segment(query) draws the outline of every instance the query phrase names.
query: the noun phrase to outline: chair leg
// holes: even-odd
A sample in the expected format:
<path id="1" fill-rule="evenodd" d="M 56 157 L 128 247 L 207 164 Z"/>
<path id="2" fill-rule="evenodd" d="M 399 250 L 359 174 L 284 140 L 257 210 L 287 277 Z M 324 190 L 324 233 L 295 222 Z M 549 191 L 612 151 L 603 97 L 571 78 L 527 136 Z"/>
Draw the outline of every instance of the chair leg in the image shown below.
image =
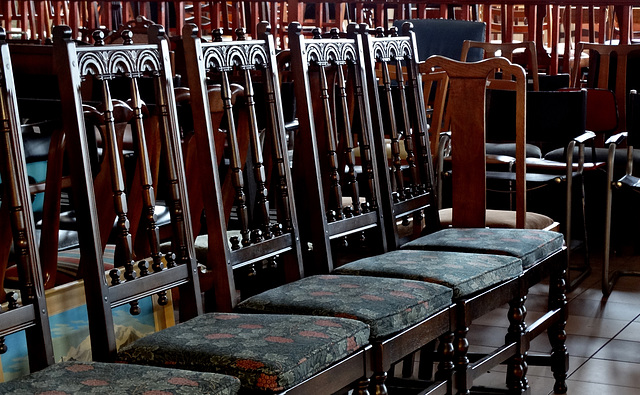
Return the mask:
<path id="1" fill-rule="evenodd" d="M 358 385 L 355 391 L 355 395 L 368 395 L 370 394 L 368 390 L 368 388 L 370 384 L 370 380 L 367 378 L 362 378 L 358 383 Z"/>
<path id="2" fill-rule="evenodd" d="M 435 376 L 436 381 L 442 381 L 449 380 L 452 376 L 453 371 L 455 367 L 454 362 L 454 342 L 455 336 L 453 332 L 448 332 L 441 336 L 438 348 L 438 354 L 441 359 L 440 359 Z"/>
<path id="3" fill-rule="evenodd" d="M 467 355 L 469 347 L 467 336 L 469 329 L 464 319 L 460 321 L 461 325 L 456 329 L 455 334 L 455 385 L 458 395 L 470 395 L 470 385 L 468 375 L 469 360 Z"/>
<path id="4" fill-rule="evenodd" d="M 527 351 L 522 349 L 522 340 L 525 335 L 526 327 L 525 320 L 527 312 L 525 307 L 526 295 L 521 297 L 513 299 L 509 304 L 510 306 L 508 314 L 508 318 L 510 325 L 505 339 L 506 343 L 517 342 L 519 352 L 511 358 L 508 363 L 506 382 L 507 386 L 511 392 L 516 393 L 525 391 L 528 387 L 528 381 L 526 377 L 527 369 L 526 357 Z"/>
<path id="5" fill-rule="evenodd" d="M 388 391 L 385 382 L 387 378 L 387 373 L 385 372 L 378 372 L 374 374 L 374 379 L 373 383 L 374 387 L 374 394 L 379 395 L 388 395 Z"/>
<path id="6" fill-rule="evenodd" d="M 606 212 L 605 217 L 605 229 L 604 236 L 605 242 L 603 254 L 604 254 L 604 259 L 602 273 L 602 291 L 605 296 L 608 296 L 611 292 L 616 279 L 615 275 L 612 279 L 609 275 L 610 252 L 611 242 L 611 232 L 612 210 L 612 199 L 613 177 L 613 163 L 612 154 L 610 154 L 607 169 L 606 203 L 605 208 Z"/>
<path id="7" fill-rule="evenodd" d="M 562 309 L 561 318 L 550 326 L 548 330 L 548 337 L 552 348 L 551 353 L 551 369 L 555 378 L 554 391 L 555 394 L 566 394 L 567 390 L 566 380 L 568 369 L 568 354 L 566 344 L 565 344 L 567 335 L 565 330 L 567 314 L 566 282 L 565 280 L 567 264 L 566 260 L 557 268 L 552 268 L 553 272 L 550 279 L 549 302 L 550 309 Z"/>
<path id="8" fill-rule="evenodd" d="M 569 267 L 567 275 L 567 290 L 572 290 L 591 273 L 591 269 L 589 257 L 587 228 L 586 217 L 586 204 L 584 182 L 584 173 L 580 177 L 581 206 L 582 224 L 584 232 L 584 238 L 583 242 L 584 248 L 584 262 L 582 265 L 574 267 Z M 569 254 L 568 259 L 570 265 L 570 256 L 571 238 L 570 230 L 567 230 L 567 243 Z M 580 273 L 574 278 L 570 277 L 571 269 L 579 270 Z M 571 227 L 571 222 L 567 223 L 567 227 Z M 570 219 L 570 215 L 566 218 Z"/>

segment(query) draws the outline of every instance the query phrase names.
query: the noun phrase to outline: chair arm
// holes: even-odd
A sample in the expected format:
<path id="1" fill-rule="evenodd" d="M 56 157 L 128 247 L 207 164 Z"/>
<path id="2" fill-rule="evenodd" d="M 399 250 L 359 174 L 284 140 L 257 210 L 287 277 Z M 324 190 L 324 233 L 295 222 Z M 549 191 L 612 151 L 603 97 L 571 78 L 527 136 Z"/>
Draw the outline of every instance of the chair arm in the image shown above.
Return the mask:
<path id="1" fill-rule="evenodd" d="M 583 144 L 590 140 L 593 140 L 596 136 L 594 132 L 590 131 L 586 131 L 582 134 L 574 138 L 574 141 L 579 144 Z"/>
<path id="2" fill-rule="evenodd" d="M 605 145 L 608 146 L 612 144 L 617 145 L 621 144 L 627 137 L 628 133 L 626 132 L 620 132 L 622 133 L 618 133 L 611 136 L 606 140 Z"/>

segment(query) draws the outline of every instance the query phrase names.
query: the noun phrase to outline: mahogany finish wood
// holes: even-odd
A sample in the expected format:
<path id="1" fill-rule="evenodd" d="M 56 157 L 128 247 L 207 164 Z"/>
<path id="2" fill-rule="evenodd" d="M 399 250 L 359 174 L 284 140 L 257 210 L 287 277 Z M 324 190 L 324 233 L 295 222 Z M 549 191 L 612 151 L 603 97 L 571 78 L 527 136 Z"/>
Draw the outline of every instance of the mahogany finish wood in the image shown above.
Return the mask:
<path id="1" fill-rule="evenodd" d="M 336 252 L 332 247 L 333 240 L 338 239 L 344 241 L 346 236 L 355 235 L 349 242 L 360 243 L 361 235 L 371 240 L 365 240 L 373 247 L 368 250 L 369 254 L 386 252 L 387 246 L 383 218 L 380 214 L 380 192 L 378 171 L 372 160 L 376 155 L 371 132 L 371 116 L 367 100 L 369 93 L 365 83 L 366 76 L 359 36 L 355 36 L 355 24 L 350 25 L 349 37 L 345 38 L 334 27 L 328 35 L 322 36 L 319 29 L 314 30 L 312 39 L 304 38 L 300 24 L 296 22 L 289 25 L 289 41 L 292 57 L 291 66 L 295 83 L 297 114 L 300 126 L 295 141 L 293 170 L 295 190 L 306 198 L 297 200 L 301 235 L 303 243 L 312 243 L 313 249 L 305 258 L 306 269 L 311 273 L 328 273 L 336 262 Z M 356 178 L 355 148 L 359 148 L 362 173 Z M 349 204 L 344 204 L 343 197 L 351 198 Z M 368 235 L 362 232 L 372 228 Z"/>
<path id="2" fill-rule="evenodd" d="M 217 310 L 230 310 L 236 304 L 234 275 L 233 271 L 244 265 L 257 265 L 268 260 L 274 271 L 280 265 L 287 283 L 296 280 L 303 275 L 300 239 L 287 151 L 280 88 L 273 38 L 265 21 L 258 26 L 260 40 L 247 39 L 242 28 L 237 31 L 238 39 L 232 42 L 222 42 L 222 31 L 215 32 L 216 41 L 203 44 L 196 34 L 195 25 L 187 25 L 183 32 L 187 72 L 190 90 L 198 165 L 197 175 L 206 215 L 209 248 L 206 263 L 214 282 Z M 235 225 L 230 222 L 231 207 L 239 218 Z M 241 234 L 231 239 L 230 246 L 228 233 L 232 229 Z M 226 159 L 230 165 L 226 172 L 221 165 Z M 226 200 L 233 200 L 221 205 Z"/>
<path id="3" fill-rule="evenodd" d="M 20 281 L 20 296 L 14 292 L 7 294 L 8 310 L 0 313 L 0 353 L 7 352 L 3 337 L 24 330 L 27 340 L 29 367 L 31 371 L 36 371 L 54 363 L 53 349 L 44 292 L 40 262 L 35 235 L 35 229 L 21 129 L 13 77 L 13 71 L 4 29 L 0 29 L 0 117 L 2 121 L 0 152 L 0 168 L 2 183 L 2 200 L 0 208 L 4 220 L 1 224 L 3 240 L 13 241 L 14 250 Z M 2 271 L 6 270 L 8 260 L 3 255 Z"/>
<path id="4" fill-rule="evenodd" d="M 69 149 L 72 154 L 71 172 L 78 222 L 90 330 L 92 334 L 93 360 L 114 361 L 116 354 L 115 336 L 111 308 L 132 302 L 132 313 L 137 312 L 136 299 L 158 292 L 163 300 L 163 293 L 176 286 L 180 287 L 181 321 L 203 312 L 198 281 L 181 152 L 178 146 L 179 140 L 176 110 L 167 42 L 162 27 L 156 26 L 150 27 L 150 44 L 142 45 L 127 44 L 120 46 L 79 47 L 71 39 L 71 30 L 63 25 L 54 30 L 54 53 Z M 111 183 L 111 194 L 118 220 L 119 242 L 124 251 L 124 259 L 115 265 L 124 265 L 124 278 L 120 280 L 120 270 L 114 269 L 110 274 L 111 279 L 107 280 L 104 273 L 99 215 L 93 183 L 82 103 L 82 80 L 92 81 L 103 104 L 108 125 L 104 149 L 110 151 Z M 145 264 L 138 264 L 141 274 L 138 279 L 133 267 L 131 235 L 129 231 L 127 200 L 113 116 L 110 83 L 117 77 L 129 80 L 131 98 L 138 123 L 134 131 L 139 158 L 141 195 L 135 196 L 143 200 L 146 232 L 152 259 L 150 272 Z M 159 112 L 160 126 L 159 132 L 164 154 L 162 162 L 167 173 L 163 181 L 168 188 L 166 199 L 170 206 L 173 228 L 172 246 L 177 258 L 167 257 L 165 269 L 159 249 L 158 235 L 154 217 L 155 194 L 151 179 L 146 141 L 142 127 L 141 100 L 137 82 L 143 77 L 151 78 L 155 87 L 155 103 Z"/>

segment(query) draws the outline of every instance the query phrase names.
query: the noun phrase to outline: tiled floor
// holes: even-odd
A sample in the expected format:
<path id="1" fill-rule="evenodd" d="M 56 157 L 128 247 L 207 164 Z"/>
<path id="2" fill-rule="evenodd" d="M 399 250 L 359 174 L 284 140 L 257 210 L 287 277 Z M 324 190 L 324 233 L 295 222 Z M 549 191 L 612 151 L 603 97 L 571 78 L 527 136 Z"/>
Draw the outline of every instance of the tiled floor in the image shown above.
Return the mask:
<path id="1" fill-rule="evenodd" d="M 609 297 L 604 297 L 601 291 L 602 256 L 592 256 L 592 274 L 568 294 L 569 317 L 566 328 L 567 334 L 567 345 L 570 356 L 570 367 L 568 381 L 569 394 L 591 395 L 615 395 L 640 394 L 640 277 L 621 277 Z M 502 344 L 507 323 L 506 307 L 475 321 L 468 334 L 472 350 L 481 351 L 485 348 Z M 528 376 L 532 395 L 546 395 L 552 392 L 554 380 L 549 367 L 529 367 Z M 547 285 L 541 284 L 531 289 L 527 302 L 527 321 L 532 322 L 545 311 Z M 480 377 L 473 385 L 504 387 L 505 367 L 501 366 Z M 640 270 L 640 256 L 627 255 L 612 259 L 611 268 L 633 269 Z M 531 352 L 550 350 L 546 336 L 539 336 L 531 345 Z"/>

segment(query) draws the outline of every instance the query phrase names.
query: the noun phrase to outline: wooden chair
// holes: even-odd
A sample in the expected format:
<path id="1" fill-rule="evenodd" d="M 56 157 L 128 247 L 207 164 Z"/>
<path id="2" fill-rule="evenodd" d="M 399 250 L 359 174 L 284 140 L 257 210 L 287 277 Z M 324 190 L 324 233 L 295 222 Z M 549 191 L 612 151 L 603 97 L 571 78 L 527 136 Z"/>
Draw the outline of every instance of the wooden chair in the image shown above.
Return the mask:
<path id="1" fill-rule="evenodd" d="M 369 249 L 361 252 L 371 254 L 385 252 L 387 247 L 383 229 L 383 219 L 380 213 L 380 189 L 377 183 L 378 171 L 372 160 L 373 143 L 370 135 L 362 125 L 370 124 L 370 114 L 366 96 L 354 88 L 364 84 L 364 70 L 360 63 L 352 64 L 350 59 L 360 59 L 354 48 L 354 37 L 345 42 L 344 57 L 334 61 L 323 56 L 337 56 L 330 52 L 317 52 L 331 49 L 326 40 L 306 40 L 295 33 L 289 33 L 292 55 L 292 66 L 296 95 L 297 116 L 300 124 L 294 148 L 293 172 L 295 191 L 306 197 L 297 201 L 300 224 L 301 239 L 303 243 L 311 243 L 314 249 L 304 256 L 307 273 L 325 273 L 338 263 L 341 255 L 340 245 L 345 246 L 345 242 L 353 244 L 345 253 L 350 256 L 358 245 L 368 245 Z M 355 150 L 359 148 L 360 164 L 356 163 Z M 332 30 L 333 37 L 338 39 L 338 30 Z M 318 38 L 321 32 L 315 29 L 314 37 Z"/>
<path id="2" fill-rule="evenodd" d="M 441 57 L 434 57 L 427 61 L 425 67 L 444 69 L 450 78 L 449 106 L 455 112 L 466 116 L 452 116 L 452 145 L 458 135 L 458 146 L 453 145 L 452 149 L 465 153 L 457 164 L 453 163 L 454 168 L 463 169 L 453 183 L 463 190 L 453 194 L 453 228 L 439 231 L 406 244 L 403 249 L 425 249 L 431 251 L 486 252 L 520 256 L 523 260 L 523 274 L 521 278 L 521 304 L 526 298 L 527 289 L 547 274 L 551 274 L 549 299 L 550 312 L 540 320 L 529 327 L 520 326 L 520 337 L 525 345 L 530 338 L 538 335 L 542 327 L 549 328 L 552 347 L 551 359 L 544 362 L 551 364 L 556 380 L 555 393 L 566 393 L 566 348 L 564 344 L 564 332 L 566 305 L 564 275 L 566 268 L 566 253 L 561 235 L 554 232 L 518 229 L 509 230 L 499 229 L 485 229 L 485 155 L 484 150 L 485 106 L 484 102 L 488 75 L 497 68 L 511 67 L 504 59 L 486 60 L 481 63 L 464 64 Z M 517 215 L 518 227 L 522 227 L 526 218 L 525 184 L 526 168 L 524 163 L 525 119 L 525 99 L 523 93 L 517 103 L 518 134 L 517 140 L 519 148 L 516 160 Z M 531 251 L 536 251 L 536 258 L 523 251 L 515 251 L 525 246 L 521 243 L 530 237 L 540 240 Z M 526 379 L 521 379 L 518 372 L 513 371 L 516 377 L 509 380 L 515 388 L 527 388 Z M 493 88 L 513 84 L 513 81 L 489 81 Z M 524 93 L 524 76 L 521 68 L 517 79 L 520 85 L 520 91 Z M 461 380 L 476 376 L 479 371 L 472 364 L 470 376 L 463 375 Z M 509 243 L 502 235 L 510 237 L 521 234 L 517 243 Z M 456 335 L 462 337 L 466 334 L 464 328 L 459 326 Z M 458 369 L 467 364 L 462 357 Z M 458 386 L 464 390 L 466 383 L 459 381 Z M 403 34 L 411 35 L 407 26 Z M 512 308 L 522 311 L 517 303 Z M 467 160 L 472 160 L 474 164 L 462 163 Z M 475 189 L 478 193 L 469 193 Z"/>
<path id="3" fill-rule="evenodd" d="M 526 297 L 526 289 L 518 284 L 524 277 L 515 280 L 506 272 L 502 271 L 500 275 L 490 279 L 480 270 L 477 278 L 483 278 L 482 284 L 477 283 L 469 289 L 464 279 L 473 269 L 466 259 L 495 259 L 495 256 L 483 255 L 479 257 L 469 253 L 499 253 L 500 248 L 487 249 L 472 247 L 462 238 L 458 240 L 448 238 L 447 234 L 451 230 L 443 230 L 405 244 L 401 250 L 351 263 L 337 269 L 337 273 L 383 276 L 417 279 L 445 284 L 454 288 L 455 299 L 458 303 L 455 324 L 451 324 L 455 331 L 456 344 L 465 343 L 467 327 L 473 319 L 509 300 L 513 311 L 520 309 Z M 407 72 L 406 103 L 421 102 L 421 84 L 415 57 L 410 55 L 416 52 L 414 44 L 409 40 L 413 39 L 410 23 L 403 26 L 403 38 L 383 37 L 364 37 L 366 53 L 370 54 L 367 62 L 382 68 L 406 66 Z M 525 327 L 523 322 L 510 321 L 513 325 L 506 339 L 506 345 L 493 355 L 477 365 L 470 368 L 471 373 L 467 372 L 466 350 L 458 348 L 456 352 L 456 389 L 464 393 L 471 383 L 466 380 L 477 376 L 485 367 L 504 359 L 506 354 L 512 353 L 516 356 L 511 361 L 512 365 L 507 379 L 511 389 L 526 387 L 526 378 L 520 376 L 517 368 L 522 362 L 521 350 L 516 351 L 516 344 L 529 335 L 519 331 Z M 524 79 L 521 68 L 512 66 L 502 59 L 493 64 L 474 64 L 475 67 L 485 67 L 476 76 L 477 87 L 485 87 L 487 75 L 498 67 L 508 71 L 519 72 L 520 98 L 524 96 Z M 399 107 L 413 121 L 424 118 L 420 111 L 423 105 L 407 108 L 400 94 L 393 103 L 398 105 L 395 111 L 388 111 L 387 100 L 381 98 L 372 112 L 388 115 L 392 120 Z M 551 264 L 555 260 L 562 262 L 561 246 L 562 238 L 555 232 L 523 231 L 546 239 L 554 245 L 555 251 L 548 256 L 550 260 L 545 263 L 537 262 L 543 267 Z M 459 232 L 465 233 L 473 239 L 485 237 L 493 233 L 493 237 L 500 237 L 501 230 L 466 229 Z M 427 226 L 425 230 L 437 228 L 438 217 L 433 215 L 433 210 L 425 210 Z M 524 259 L 523 264 L 526 275 L 535 281 L 536 273 L 540 268 L 530 271 L 534 265 Z M 435 202 L 431 183 L 422 199 L 433 207 Z M 478 97 L 478 115 L 483 114 L 484 94 Z M 419 135 L 419 122 L 413 123 L 414 139 Z M 460 78 L 454 72 L 444 67 L 450 78 Z M 450 258 L 461 264 L 454 267 L 446 264 Z M 440 265 L 447 267 L 447 274 L 437 272 Z M 449 100 L 462 105 L 457 99 L 463 96 L 450 96 Z M 369 78 L 370 85 L 377 86 L 379 82 L 374 78 Z M 520 120 L 523 127 L 520 131 L 524 133 L 524 114 L 522 110 Z M 426 254 L 419 250 L 424 248 L 425 244 L 430 245 Z M 470 130 L 474 127 L 461 127 L 457 132 Z M 479 142 L 466 142 L 472 147 L 477 147 Z M 374 124 L 374 129 L 379 133 L 383 128 Z M 377 163 L 390 167 L 385 161 L 379 159 Z M 472 94 L 464 96 L 466 100 L 476 97 Z M 430 238 L 436 239 L 433 244 L 424 241 Z M 516 83 L 509 81 L 501 81 L 503 85 Z M 368 74 L 373 77 L 375 73 L 373 67 Z M 475 231 L 485 236 L 471 236 Z M 410 185 L 408 174 L 405 178 L 406 185 Z M 471 211 L 468 206 L 462 213 L 466 214 Z M 415 118 L 409 115 L 412 111 L 416 114 Z M 438 61 L 446 62 L 444 58 L 437 58 Z M 466 169 L 480 167 L 476 164 Z M 467 115 L 469 108 L 476 108 L 465 106 Z M 443 344 L 447 343 L 446 338 L 442 338 Z M 389 204 L 385 200 L 383 194 L 383 204 Z M 481 129 L 484 138 L 484 124 Z M 449 255 L 452 251 L 456 251 L 453 256 Z M 399 125 L 403 124 L 401 115 Z M 518 253 L 512 255 L 524 257 Z M 459 251 L 467 252 L 460 255 Z M 403 262 L 403 266 L 396 263 Z"/>
<path id="4" fill-rule="evenodd" d="M 299 279 L 302 271 L 302 251 L 298 229 L 285 136 L 282 105 L 280 94 L 277 66 L 270 57 L 264 58 L 262 52 L 239 58 L 245 65 L 253 65 L 243 70 L 226 70 L 222 51 L 237 51 L 240 43 L 247 40 L 243 29 L 237 29 L 238 39 L 232 45 L 222 42 L 222 30 L 214 31 L 215 42 L 202 44 L 191 38 L 183 40 L 194 124 L 193 137 L 185 133 L 185 152 L 194 151 L 193 156 L 186 158 L 185 166 L 190 167 L 190 162 L 197 165 L 187 177 L 190 188 L 191 203 L 195 203 L 194 192 L 202 195 L 199 212 L 192 208 L 193 218 L 200 218 L 200 213 L 204 207 L 207 234 L 196 237 L 196 257 L 209 269 L 200 278 L 210 277 L 214 284 L 217 310 L 230 311 L 238 300 L 229 300 L 229 295 L 235 294 L 241 276 L 231 272 L 243 270 L 252 276 L 259 271 L 270 280 L 256 280 L 246 285 L 241 299 L 282 282 L 289 282 Z M 277 277 L 269 278 L 269 272 L 280 273 L 280 281 Z M 204 63 L 197 62 L 198 57 L 204 57 Z M 266 38 L 267 31 L 259 33 Z"/>
<path id="5" fill-rule="evenodd" d="M 203 313 L 193 241 L 192 228 L 169 61 L 168 44 L 159 25 L 150 27 L 150 44 L 113 46 L 79 47 L 72 41 L 68 27 L 60 26 L 54 30 L 54 49 L 70 151 L 76 153 L 71 164 L 75 199 L 77 205 L 84 267 L 85 290 L 92 342 L 92 353 L 95 360 L 141 363 L 229 373 L 240 378 L 245 390 L 269 390 L 273 392 L 310 393 L 314 391 L 333 392 L 366 375 L 364 361 L 369 335 L 369 328 L 361 322 L 340 318 L 272 315 L 242 315 L 226 313 Z M 122 78 L 130 82 L 133 107 L 139 117 L 141 100 L 155 103 L 160 116 L 163 172 L 158 183 L 158 196 L 164 196 L 171 211 L 173 254 L 160 254 L 157 228 L 154 223 L 155 188 L 151 187 L 150 170 L 146 162 L 144 133 L 134 133 L 142 160 L 138 162 L 141 172 L 144 225 L 151 253 L 150 261 L 132 262 L 130 237 L 121 163 L 117 155 L 113 156 L 112 196 L 118 217 L 119 241 L 126 249 L 121 269 L 110 270 L 107 280 L 103 270 L 98 216 L 90 169 L 82 108 L 81 79 L 94 82 L 102 96 L 93 98 L 102 102 L 110 119 L 111 84 Z M 178 287 L 180 323 L 139 340 L 120 350 L 115 345 L 112 307 L 131 303 L 133 313 L 137 311 L 136 301 L 141 297 L 158 294 L 160 304 L 167 301 L 166 292 Z M 249 45 L 257 59 L 267 59 L 275 53 L 267 50 L 263 41 L 246 41 L 235 47 L 239 57 Z M 137 88 L 147 77 L 154 86 L 155 98 L 141 97 Z M 117 149 L 112 125 L 106 147 Z M 238 58 L 220 59 L 228 67 Z M 228 293 L 227 298 L 231 301 L 236 296 Z M 193 338 L 185 342 L 183 335 Z M 307 355 L 319 355 L 317 360 Z"/>
<path id="6" fill-rule="evenodd" d="M 11 63 L 4 30 L 0 30 L 0 58 L 4 72 L 1 79 L 2 91 L 0 98 L 1 112 L 4 126 L 1 147 L 3 160 L 0 166 L 4 190 L 0 210 L 10 212 L 8 221 L 3 221 L 0 233 L 5 237 L 14 239 L 14 254 L 18 259 L 20 282 L 20 291 L 8 293 L 8 310 L 0 313 L 0 326 L 2 330 L 2 353 L 7 351 L 3 336 L 24 331 L 26 335 L 30 371 L 30 375 L 0 384 L 0 392 L 5 393 L 22 393 L 75 391 L 79 392 L 92 391 L 96 384 L 118 393 L 133 393 L 143 385 L 148 390 L 167 391 L 171 393 L 178 393 L 185 390 L 199 393 L 236 394 L 239 388 L 239 381 L 235 378 L 212 373 L 201 373 L 161 368 L 67 361 L 55 364 L 41 269 L 35 236 L 35 230 L 19 120 L 18 110 L 11 72 Z M 151 381 L 144 378 L 147 373 L 155 378 Z"/>
<path id="7" fill-rule="evenodd" d="M 62 125 L 59 96 L 56 86 L 50 88 L 56 93 L 47 92 L 45 97 L 35 86 L 24 84 L 21 98 L 24 102 L 23 107 L 43 107 L 38 115 L 32 110 L 26 112 L 28 119 L 45 119 L 56 127 L 50 137 L 46 181 L 37 187 L 45 190 L 42 227 L 52 231 L 41 233 L 40 247 L 46 289 L 81 278 L 78 243 L 71 245 L 58 243 L 59 234 L 77 234 L 76 214 L 72 206 L 65 205 L 61 213 L 61 193 L 71 191 L 70 178 L 65 170 L 67 157 L 66 150 L 66 135 Z M 113 229 L 112 222 L 116 215 L 109 194 L 104 192 L 110 190 L 111 152 L 104 147 L 108 125 L 104 110 L 86 103 L 83 107 L 85 122 L 92 133 L 89 138 L 92 144 L 90 148 L 92 172 L 94 177 L 94 187 L 100 191 L 97 202 L 101 219 L 101 241 L 104 249 L 110 240 Z M 127 86 L 123 96 L 121 84 L 119 93 L 114 93 L 113 114 L 116 137 L 122 150 L 118 155 L 129 163 L 135 163 L 136 151 L 131 136 L 131 129 L 136 127 L 138 122 L 148 130 L 157 129 L 157 117 L 149 117 L 147 105 L 143 103 L 140 108 L 141 118 L 134 117 L 134 111 L 126 101 L 130 99 Z M 44 81 L 54 76 L 52 46 L 42 46 L 12 45 L 15 59 L 21 67 L 18 73 L 23 83 L 31 77 L 34 81 Z M 142 255 L 148 251 L 137 232 L 141 217 L 142 201 L 131 200 L 129 210 L 135 213 L 130 222 L 130 231 L 134 238 L 135 249 Z M 159 158 L 160 142 L 154 133 L 150 132 L 147 140 L 153 185 L 157 180 L 157 175 L 160 164 Z M 124 179 L 128 186 L 130 195 L 138 195 L 141 191 L 138 171 L 130 170 Z M 160 225 L 167 222 L 168 210 L 157 210 Z M 99 45 L 103 45 L 104 33 L 96 30 L 93 38 Z M 114 245 L 108 247 L 109 263 L 113 263 Z M 34 51 L 39 62 L 38 66 L 28 65 L 29 61 L 33 62 Z M 125 34 L 124 40 L 131 40 L 131 34 Z M 7 278 L 15 277 L 15 273 L 10 271 Z M 60 254 L 59 249 L 66 251 Z"/>
<path id="8" fill-rule="evenodd" d="M 602 291 L 605 296 L 609 295 L 620 276 L 639 276 L 640 272 L 636 271 L 628 271 L 620 270 L 610 271 L 610 260 L 612 241 L 612 224 L 613 190 L 618 189 L 637 191 L 639 182 L 638 177 L 633 175 L 634 161 L 635 154 L 634 147 L 638 146 L 638 137 L 640 134 L 640 96 L 635 90 L 631 90 L 629 97 L 629 129 L 627 132 L 612 136 L 607 142 L 609 155 L 607 161 L 607 189 L 606 202 L 604 258 L 602 280 Z M 626 134 L 628 139 L 627 144 L 627 163 L 625 174 L 621 177 L 616 177 L 614 172 L 617 146 L 623 139 Z"/>
<path id="9" fill-rule="evenodd" d="M 627 86 L 629 73 L 627 71 L 628 63 L 630 56 L 640 51 L 640 45 L 636 44 L 625 44 L 613 45 L 586 43 L 581 43 L 576 44 L 575 58 L 579 59 L 581 54 L 585 51 L 590 51 L 590 72 L 588 76 L 587 87 L 595 87 L 605 89 L 612 89 L 615 93 L 618 106 L 619 120 L 619 130 L 626 131 L 627 113 L 626 109 L 628 88 Z M 573 87 L 582 87 L 580 82 L 582 69 L 579 63 L 576 62 L 573 67 L 572 76 Z M 616 59 L 616 66 L 615 75 L 611 69 L 612 59 Z"/>
<path id="10" fill-rule="evenodd" d="M 324 217 L 314 219 L 327 233 L 320 232 L 320 236 L 326 240 L 313 239 L 313 254 L 322 255 L 320 259 L 314 259 L 308 267 L 321 275 L 310 276 L 249 298 L 239 305 L 239 311 L 247 312 L 306 314 L 353 317 L 370 325 L 372 352 L 368 367 L 373 374 L 375 393 L 386 394 L 386 374 L 394 363 L 445 333 L 449 333 L 452 289 L 441 285 L 401 279 L 342 275 L 327 275 L 333 270 L 335 253 L 331 248 L 330 237 L 356 233 L 358 240 L 362 230 L 375 226 L 382 230 L 377 219 L 380 199 L 377 178 L 372 178 L 371 153 L 374 149 L 372 140 L 362 57 L 354 24 L 350 24 L 346 39 L 334 29 L 323 37 L 317 29 L 312 40 L 304 38 L 299 23 L 289 25 L 293 69 L 296 73 L 296 98 L 303 106 L 299 107 L 298 117 L 307 116 L 302 120 L 294 151 L 294 182 L 306 182 L 305 188 L 296 189 L 296 200 L 311 202 L 305 216 Z M 361 208 L 355 176 L 353 172 L 353 142 L 360 144 L 365 192 L 361 195 L 373 202 L 365 212 L 364 203 Z M 353 196 L 351 206 L 341 205 L 340 195 L 343 190 Z M 445 378 L 431 388 L 440 391 L 448 384 Z M 414 303 L 419 300 L 428 301 L 430 307 L 426 310 Z M 356 245 L 350 249 L 353 255 L 358 254 L 360 247 Z M 330 161 L 329 170 L 323 171 L 323 161 Z M 315 173 L 317 178 L 295 178 Z M 334 213 L 325 214 L 324 208 L 334 208 Z M 299 210 L 299 222 L 306 225 Z M 320 188 L 329 184 L 329 191 Z"/>

